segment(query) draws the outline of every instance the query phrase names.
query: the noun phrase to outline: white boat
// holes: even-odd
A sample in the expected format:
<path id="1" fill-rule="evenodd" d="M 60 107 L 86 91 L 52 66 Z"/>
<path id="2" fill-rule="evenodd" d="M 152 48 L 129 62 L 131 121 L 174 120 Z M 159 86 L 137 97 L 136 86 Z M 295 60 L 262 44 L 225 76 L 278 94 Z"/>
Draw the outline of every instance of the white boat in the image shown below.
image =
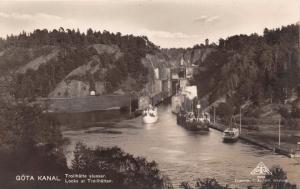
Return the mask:
<path id="1" fill-rule="evenodd" d="M 239 138 L 239 129 L 235 128 L 228 128 L 224 130 L 223 135 L 223 141 L 226 142 L 236 142 Z"/>
<path id="2" fill-rule="evenodd" d="M 143 123 L 150 124 L 150 123 L 154 123 L 158 121 L 158 115 L 157 108 L 152 106 L 153 105 L 149 105 L 144 111 L 143 109 L 142 119 Z"/>

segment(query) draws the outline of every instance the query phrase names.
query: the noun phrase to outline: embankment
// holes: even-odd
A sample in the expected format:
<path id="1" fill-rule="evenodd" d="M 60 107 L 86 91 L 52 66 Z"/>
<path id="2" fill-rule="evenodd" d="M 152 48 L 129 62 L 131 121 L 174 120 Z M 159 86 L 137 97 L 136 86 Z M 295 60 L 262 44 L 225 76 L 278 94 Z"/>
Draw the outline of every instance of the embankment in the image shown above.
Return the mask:
<path id="1" fill-rule="evenodd" d="M 62 98 L 51 98 L 39 99 L 43 101 L 44 101 L 46 105 L 48 110 L 51 112 L 60 112 L 68 113 L 83 112 L 87 112 L 103 110 L 128 108 L 130 105 L 130 101 L 132 105 L 137 106 L 137 97 L 128 95 L 102 95 L 100 96 L 88 96 L 84 97 Z"/>
<path id="2" fill-rule="evenodd" d="M 255 137 L 255 138 L 242 133 L 239 138 L 244 141 L 251 144 L 267 149 L 279 154 L 286 156 L 290 158 L 293 156 L 291 150 L 287 148 L 281 147 L 280 147 L 277 145 L 271 145 L 265 142 L 258 137 Z M 225 126 L 223 124 L 217 123 L 216 124 L 212 124 L 210 127 L 214 129 L 222 132 L 225 130 Z"/>

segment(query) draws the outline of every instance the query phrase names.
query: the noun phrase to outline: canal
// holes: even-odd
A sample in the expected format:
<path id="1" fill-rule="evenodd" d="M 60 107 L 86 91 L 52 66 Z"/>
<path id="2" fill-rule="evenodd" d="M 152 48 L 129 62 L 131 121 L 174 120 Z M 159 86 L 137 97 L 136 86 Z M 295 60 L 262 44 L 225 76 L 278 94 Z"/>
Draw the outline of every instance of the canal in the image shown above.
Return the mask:
<path id="1" fill-rule="evenodd" d="M 266 166 L 270 168 L 274 165 L 279 165 L 287 172 L 289 181 L 300 186 L 300 166 L 296 160 L 280 155 L 276 155 L 269 151 L 241 141 L 233 144 L 226 144 L 222 142 L 222 133 L 212 129 L 206 134 L 195 133 L 186 130 L 176 124 L 176 116 L 172 114 L 169 105 L 161 105 L 159 108 L 159 120 L 157 123 L 150 125 L 143 124 L 140 117 L 130 120 L 126 120 L 107 126 L 96 127 L 80 130 L 70 130 L 63 133 L 70 141 L 65 150 L 69 164 L 71 162 L 74 145 L 79 141 L 83 142 L 92 147 L 97 145 L 109 147 L 110 146 L 117 146 L 123 149 L 123 150 L 136 156 L 142 156 L 150 161 L 155 160 L 158 164 L 161 171 L 169 177 L 176 189 L 182 181 L 188 181 L 193 182 L 197 178 L 215 177 L 221 184 L 228 184 L 233 187 L 245 186 L 248 183 L 237 183 L 236 180 L 255 179 L 249 174 L 259 162 L 263 162 Z"/>

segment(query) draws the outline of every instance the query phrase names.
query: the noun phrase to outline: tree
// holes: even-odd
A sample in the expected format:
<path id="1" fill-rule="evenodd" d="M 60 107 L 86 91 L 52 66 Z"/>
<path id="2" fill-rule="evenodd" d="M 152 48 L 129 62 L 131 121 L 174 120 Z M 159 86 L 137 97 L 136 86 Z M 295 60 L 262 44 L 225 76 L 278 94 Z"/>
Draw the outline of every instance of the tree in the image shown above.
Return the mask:
<path id="1" fill-rule="evenodd" d="M 266 176 L 265 181 L 262 185 L 262 189 L 295 189 L 297 188 L 296 185 L 293 185 L 287 182 L 287 175 L 286 173 L 281 167 L 277 166 L 273 166 L 270 171 L 271 171 L 272 174 Z"/>
<path id="2" fill-rule="evenodd" d="M 208 178 L 202 179 L 198 178 L 196 181 L 195 188 L 191 186 L 190 185 L 188 182 L 182 182 L 180 186 L 181 188 L 186 189 L 230 189 L 227 185 L 225 186 L 220 185 L 215 178 Z"/>
<path id="3" fill-rule="evenodd" d="M 171 189 L 172 187 L 167 179 L 163 177 L 159 170 L 158 170 L 156 162 L 148 162 L 143 158 L 139 157 L 135 157 L 122 151 L 120 148 L 116 147 L 109 148 L 99 147 L 99 146 L 94 149 L 89 148 L 81 143 L 77 143 L 75 148 L 74 155 L 74 159 L 72 162 L 72 169 L 74 173 L 99 174 L 106 175 L 106 178 L 113 180 L 113 186 L 116 188 L 151 189 L 161 189 L 165 188 Z"/>
<path id="4" fill-rule="evenodd" d="M 196 183 L 196 189 L 229 189 L 228 185 L 227 187 L 226 185 L 225 187 L 221 185 L 217 182 L 215 178 L 207 178 L 202 180 L 198 179 L 198 181 Z"/>
<path id="5" fill-rule="evenodd" d="M 20 188 L 16 186 L 16 175 L 23 173 L 35 176 L 40 175 L 63 175 L 68 170 L 65 157 L 61 149 L 62 142 L 62 136 L 57 123 L 50 117 L 42 113 L 41 109 L 35 106 L 31 107 L 21 104 L 13 105 L 0 101 L 1 106 L 0 113 L 0 188 Z M 34 188 L 28 185 L 28 188 Z"/>
<path id="6" fill-rule="evenodd" d="M 231 119 L 234 113 L 234 109 L 232 105 L 228 103 L 220 103 L 218 107 L 217 106 L 217 110 L 216 112 L 220 117 L 224 119 L 225 124 L 227 124 L 227 125 L 231 123 Z"/>

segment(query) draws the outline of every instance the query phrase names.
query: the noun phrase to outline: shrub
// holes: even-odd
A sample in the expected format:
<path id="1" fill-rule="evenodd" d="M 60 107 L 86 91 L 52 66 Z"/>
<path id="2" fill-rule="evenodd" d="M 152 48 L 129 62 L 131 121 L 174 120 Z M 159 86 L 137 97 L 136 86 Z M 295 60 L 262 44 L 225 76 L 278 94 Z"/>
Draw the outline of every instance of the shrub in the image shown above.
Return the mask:
<path id="1" fill-rule="evenodd" d="M 271 175 L 267 175 L 265 181 L 262 185 L 262 189 L 295 189 L 297 188 L 296 185 L 291 184 L 287 182 L 287 175 L 286 173 L 281 167 L 277 166 L 273 166 L 270 171 L 273 173 Z"/>
<path id="2" fill-rule="evenodd" d="M 113 185 L 117 188 L 144 189 L 153 189 L 172 188 L 172 186 L 166 178 L 162 175 L 157 166 L 156 161 L 149 162 L 145 159 L 141 157 L 135 157 L 123 151 L 117 147 L 108 148 L 100 147 L 96 147 L 96 149 L 92 149 L 88 147 L 81 143 L 77 143 L 75 149 L 74 154 L 74 158 L 72 162 L 72 171 L 75 173 L 83 173 L 90 174 L 94 173 L 104 175 L 106 175 L 107 179 L 111 179 L 113 181 Z"/>

